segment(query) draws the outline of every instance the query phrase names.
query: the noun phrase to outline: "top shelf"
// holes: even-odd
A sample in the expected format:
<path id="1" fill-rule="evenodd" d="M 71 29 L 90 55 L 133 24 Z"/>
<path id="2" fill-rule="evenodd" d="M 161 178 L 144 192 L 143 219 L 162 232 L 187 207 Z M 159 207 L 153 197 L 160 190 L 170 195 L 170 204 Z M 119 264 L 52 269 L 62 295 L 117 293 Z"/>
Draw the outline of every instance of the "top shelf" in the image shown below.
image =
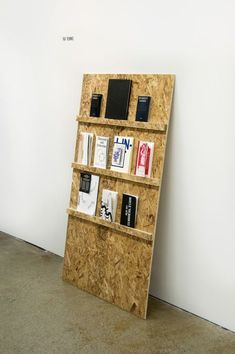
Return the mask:
<path id="1" fill-rule="evenodd" d="M 109 119 L 101 117 L 97 118 L 93 117 L 83 117 L 79 116 L 78 115 L 77 120 L 80 124 L 90 124 L 108 126 L 121 127 L 125 127 L 131 129 L 143 130 L 152 131 L 166 132 L 167 129 L 167 125 L 163 123 L 159 123 L 141 122 L 125 120 Z"/>

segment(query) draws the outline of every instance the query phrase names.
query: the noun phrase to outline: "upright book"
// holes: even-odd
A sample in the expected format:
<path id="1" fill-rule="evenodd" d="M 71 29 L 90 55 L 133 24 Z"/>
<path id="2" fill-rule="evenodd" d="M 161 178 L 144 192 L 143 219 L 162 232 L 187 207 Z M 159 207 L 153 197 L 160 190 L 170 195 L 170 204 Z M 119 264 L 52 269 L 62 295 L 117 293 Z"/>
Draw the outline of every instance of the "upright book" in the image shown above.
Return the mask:
<path id="1" fill-rule="evenodd" d="M 109 142 L 109 138 L 107 137 L 100 136 L 96 136 L 95 152 L 94 159 L 94 167 L 102 168 L 106 169 L 107 167 L 108 154 Z"/>
<path id="2" fill-rule="evenodd" d="M 105 117 L 108 118 L 114 119 L 127 120 L 128 116 L 129 103 L 131 90 L 131 85 L 132 81 L 131 80 L 123 79 L 110 79 L 109 81 L 107 99 Z"/>
<path id="3" fill-rule="evenodd" d="M 100 117 L 101 102 L 102 98 L 102 94 L 93 93 L 92 96 L 91 100 L 90 115 L 92 117 Z"/>
<path id="4" fill-rule="evenodd" d="M 154 149 L 154 144 L 153 142 L 139 141 L 138 144 L 137 154 L 136 158 L 135 173 L 136 176 L 149 177 L 151 177 L 152 165 Z"/>
<path id="5" fill-rule="evenodd" d="M 112 170 L 125 173 L 130 173 L 131 167 L 133 148 L 133 146 L 134 138 L 130 137 L 120 136 L 115 136 L 114 138 L 114 142 L 112 155 L 112 159 L 111 170 Z"/>
<path id="6" fill-rule="evenodd" d="M 121 218 L 120 223 L 123 225 L 134 228 L 136 224 L 137 213 L 138 201 L 138 197 L 133 195 L 127 194 L 124 193 L 123 195 L 121 211 Z"/>
<path id="7" fill-rule="evenodd" d="M 118 192 L 105 189 L 103 189 L 102 194 L 101 207 L 100 214 L 101 218 L 107 221 L 114 222 L 115 220 L 117 204 Z"/>
<path id="8" fill-rule="evenodd" d="M 137 108 L 136 113 L 136 121 L 140 121 L 147 122 L 148 120 L 149 109 L 151 97 L 149 96 L 138 96 Z"/>
<path id="9" fill-rule="evenodd" d="M 86 180 L 86 184 L 89 183 L 89 179 L 90 180 L 90 186 L 84 186 L 84 175 L 83 177 L 80 181 L 80 189 L 78 197 L 78 200 L 77 211 L 93 216 L 95 215 L 96 211 L 97 199 L 99 183 L 99 176 L 90 174 L 90 178 L 87 177 L 89 176 L 85 176 Z"/>
<path id="10" fill-rule="evenodd" d="M 86 165 L 90 165 L 91 161 L 92 151 L 93 133 L 90 133 L 82 132 L 79 134 L 78 151 L 78 155 L 77 162 L 80 164 Z"/>

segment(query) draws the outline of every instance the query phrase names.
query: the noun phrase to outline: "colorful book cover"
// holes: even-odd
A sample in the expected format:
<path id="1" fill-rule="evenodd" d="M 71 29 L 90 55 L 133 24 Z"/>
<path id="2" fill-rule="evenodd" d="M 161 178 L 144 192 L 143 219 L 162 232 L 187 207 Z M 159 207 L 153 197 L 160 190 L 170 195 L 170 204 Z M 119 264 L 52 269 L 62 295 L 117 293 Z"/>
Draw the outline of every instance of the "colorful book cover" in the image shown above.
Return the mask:
<path id="1" fill-rule="evenodd" d="M 130 173 L 131 169 L 132 156 L 133 150 L 133 146 L 134 138 L 130 137 L 119 136 L 115 136 L 114 138 L 114 142 L 112 155 L 112 159 L 111 170 L 112 170 L 125 173 Z"/>
<path id="2" fill-rule="evenodd" d="M 149 177 L 151 176 L 154 147 L 154 143 L 150 142 L 143 141 L 139 141 L 138 146 L 136 161 L 135 170 L 135 174 L 136 176 Z"/>

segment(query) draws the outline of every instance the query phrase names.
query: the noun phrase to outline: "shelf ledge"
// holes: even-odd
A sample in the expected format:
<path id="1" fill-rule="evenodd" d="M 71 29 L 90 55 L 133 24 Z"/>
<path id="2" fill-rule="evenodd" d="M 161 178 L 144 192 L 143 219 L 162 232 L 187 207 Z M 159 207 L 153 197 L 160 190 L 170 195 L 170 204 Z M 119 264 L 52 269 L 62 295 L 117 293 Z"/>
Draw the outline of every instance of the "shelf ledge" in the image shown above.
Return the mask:
<path id="1" fill-rule="evenodd" d="M 71 208 L 68 208 L 67 211 L 68 214 L 74 217 L 96 224 L 96 225 L 105 227 L 127 235 L 133 237 L 143 240 L 147 241 L 152 242 L 152 233 L 150 233 L 137 229 L 128 227 L 115 222 L 108 222 L 96 216 L 91 216 L 77 211 Z"/>
<path id="2" fill-rule="evenodd" d="M 154 131 L 164 132 L 165 133 L 167 129 L 167 125 L 163 123 L 138 122 L 136 121 L 125 120 L 109 119 L 101 117 L 97 118 L 93 117 L 83 117 L 79 116 L 78 115 L 77 120 L 80 124 L 90 124 L 108 126 L 117 127 L 122 127 L 134 130 L 137 129 L 141 130 Z"/>
<path id="3" fill-rule="evenodd" d="M 106 176 L 111 178 L 118 179 L 129 182 L 141 184 L 147 186 L 154 188 L 159 188 L 160 183 L 159 179 L 154 178 L 142 177 L 137 176 L 125 173 L 120 173 L 109 169 L 95 168 L 97 167 L 83 165 L 73 162 L 72 167 L 77 170 L 84 172 L 89 172 L 94 174 Z"/>

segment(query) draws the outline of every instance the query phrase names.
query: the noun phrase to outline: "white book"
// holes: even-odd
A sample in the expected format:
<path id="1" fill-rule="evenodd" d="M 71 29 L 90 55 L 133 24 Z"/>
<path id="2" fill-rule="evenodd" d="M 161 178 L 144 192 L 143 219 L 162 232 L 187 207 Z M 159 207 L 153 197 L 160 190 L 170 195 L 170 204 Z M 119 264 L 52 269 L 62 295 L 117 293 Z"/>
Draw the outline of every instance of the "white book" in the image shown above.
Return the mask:
<path id="1" fill-rule="evenodd" d="M 77 162 L 80 164 L 86 165 L 90 165 L 92 153 L 92 149 L 93 133 L 90 133 L 82 132 L 79 134 L 78 153 L 78 157 Z"/>
<path id="2" fill-rule="evenodd" d="M 125 173 L 130 173 L 131 169 L 132 156 L 133 150 L 133 146 L 134 138 L 130 137 L 119 136 L 115 136 L 114 138 L 114 142 L 112 155 L 112 159 L 111 170 L 112 170 Z"/>
<path id="3" fill-rule="evenodd" d="M 97 199 L 99 183 L 99 176 L 93 175 L 91 175 L 90 189 L 89 193 L 87 193 L 79 191 L 78 200 L 77 211 L 93 216 L 95 215 L 96 211 Z"/>
<path id="4" fill-rule="evenodd" d="M 115 220 L 117 206 L 118 192 L 113 191 L 109 190 L 103 189 L 102 193 L 102 197 L 100 214 L 101 218 L 107 221 L 114 222 Z"/>
<path id="5" fill-rule="evenodd" d="M 136 160 L 135 170 L 135 174 L 136 176 L 149 177 L 151 176 L 154 148 L 154 144 L 153 142 L 139 141 L 138 146 Z"/>
<path id="6" fill-rule="evenodd" d="M 94 159 L 94 167 L 102 168 L 106 169 L 107 168 L 108 152 L 109 142 L 109 138 L 107 137 L 100 136 L 96 136 L 95 152 Z"/>

